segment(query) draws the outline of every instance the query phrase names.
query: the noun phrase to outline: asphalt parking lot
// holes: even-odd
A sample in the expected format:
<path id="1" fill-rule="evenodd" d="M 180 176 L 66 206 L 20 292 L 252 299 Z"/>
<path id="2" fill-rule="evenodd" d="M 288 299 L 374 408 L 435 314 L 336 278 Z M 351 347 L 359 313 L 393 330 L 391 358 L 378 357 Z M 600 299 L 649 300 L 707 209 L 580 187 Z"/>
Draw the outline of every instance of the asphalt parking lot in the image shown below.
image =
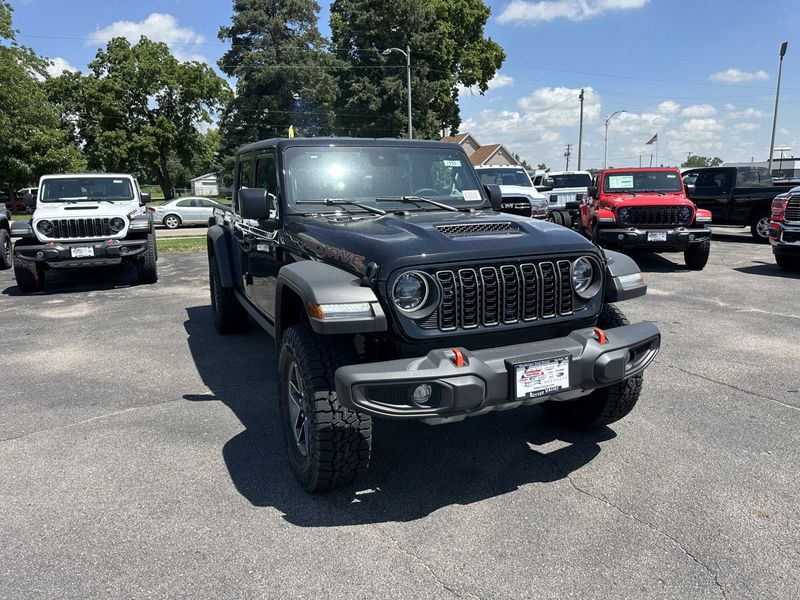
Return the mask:
<path id="1" fill-rule="evenodd" d="M 133 269 L 67 273 L 51 278 L 44 295 L 19 296 L 10 270 L 0 274 L 0 598 L 252 598 L 337 597 L 360 598 L 796 598 L 800 587 L 800 373 L 796 356 L 800 334 L 800 277 L 778 270 L 768 246 L 755 244 L 740 230 L 716 230 L 709 267 L 701 273 L 684 270 L 682 255 L 637 255 L 651 289 L 647 297 L 620 305 L 632 320 L 654 320 L 663 331 L 663 350 L 647 373 L 641 403 L 623 422 L 587 435 L 559 428 L 535 406 L 440 427 L 378 421 L 372 469 L 356 488 L 318 496 L 306 496 L 290 475 L 277 422 L 275 350 L 270 339 L 253 325 L 248 333 L 222 339 L 212 329 L 204 255 L 161 255 L 159 284 L 137 287 Z"/>

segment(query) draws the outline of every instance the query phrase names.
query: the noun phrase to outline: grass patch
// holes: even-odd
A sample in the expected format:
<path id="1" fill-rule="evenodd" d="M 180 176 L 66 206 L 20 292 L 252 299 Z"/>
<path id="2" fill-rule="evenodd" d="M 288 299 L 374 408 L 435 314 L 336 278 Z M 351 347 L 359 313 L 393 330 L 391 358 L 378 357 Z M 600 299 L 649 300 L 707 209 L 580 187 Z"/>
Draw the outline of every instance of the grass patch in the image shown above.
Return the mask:
<path id="1" fill-rule="evenodd" d="M 16 214 L 12 214 L 11 220 L 14 221 L 28 221 L 31 217 L 31 215 L 26 213 L 20 213 Z"/>
<path id="2" fill-rule="evenodd" d="M 193 236 L 195 237 L 177 238 L 167 238 L 157 239 L 157 247 L 159 253 L 201 252 L 205 252 L 207 247 L 205 236 Z"/>

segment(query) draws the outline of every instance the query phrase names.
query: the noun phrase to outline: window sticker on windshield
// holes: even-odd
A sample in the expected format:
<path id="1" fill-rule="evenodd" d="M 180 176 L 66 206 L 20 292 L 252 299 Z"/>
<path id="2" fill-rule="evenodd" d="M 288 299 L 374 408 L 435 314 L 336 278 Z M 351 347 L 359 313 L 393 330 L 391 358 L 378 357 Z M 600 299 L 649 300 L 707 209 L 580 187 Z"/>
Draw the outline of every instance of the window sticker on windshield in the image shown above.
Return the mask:
<path id="1" fill-rule="evenodd" d="M 443 162 L 445 166 L 450 167 L 461 167 L 461 161 L 459 160 L 444 160 Z"/>
<path id="2" fill-rule="evenodd" d="M 481 196 L 479 190 L 463 190 L 463 197 L 465 201 L 481 201 Z"/>
<path id="3" fill-rule="evenodd" d="M 633 176 L 631 175 L 609 175 L 609 188 L 634 188 Z"/>
<path id="4" fill-rule="evenodd" d="M 113 182 L 115 184 L 119 184 L 123 183 L 123 180 L 119 179 L 114 179 Z"/>
<path id="5" fill-rule="evenodd" d="M 675 179 L 677 176 L 674 174 L 667 174 L 666 177 L 670 179 Z"/>

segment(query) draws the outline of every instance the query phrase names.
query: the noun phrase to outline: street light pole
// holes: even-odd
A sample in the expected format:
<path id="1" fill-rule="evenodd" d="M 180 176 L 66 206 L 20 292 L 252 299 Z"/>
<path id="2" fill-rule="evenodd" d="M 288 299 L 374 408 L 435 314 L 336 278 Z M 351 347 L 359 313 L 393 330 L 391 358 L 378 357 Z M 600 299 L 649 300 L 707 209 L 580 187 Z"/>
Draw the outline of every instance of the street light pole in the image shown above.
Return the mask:
<path id="1" fill-rule="evenodd" d="M 608 131 L 609 125 L 611 121 L 616 115 L 627 112 L 626 110 L 620 110 L 614 112 L 605 118 L 605 124 L 604 149 L 603 169 L 607 168 L 607 160 L 608 138 Z"/>
<path id="2" fill-rule="evenodd" d="M 779 99 L 782 67 L 782 62 L 788 46 L 788 42 L 784 41 L 780 46 L 779 57 L 779 70 L 778 75 L 774 110 L 772 130 L 769 154 L 768 163 L 768 170 L 771 178 L 772 176 L 772 169 L 774 148 L 775 138 L 777 119 Z"/>
<path id="3" fill-rule="evenodd" d="M 393 51 L 398 52 L 405 56 L 406 60 L 407 82 L 407 98 L 408 138 L 413 140 L 412 109 L 411 69 L 411 54 L 410 45 L 407 44 L 405 50 L 398 48 L 390 48 L 383 50 L 381 54 L 385 56 L 390 54 Z"/>

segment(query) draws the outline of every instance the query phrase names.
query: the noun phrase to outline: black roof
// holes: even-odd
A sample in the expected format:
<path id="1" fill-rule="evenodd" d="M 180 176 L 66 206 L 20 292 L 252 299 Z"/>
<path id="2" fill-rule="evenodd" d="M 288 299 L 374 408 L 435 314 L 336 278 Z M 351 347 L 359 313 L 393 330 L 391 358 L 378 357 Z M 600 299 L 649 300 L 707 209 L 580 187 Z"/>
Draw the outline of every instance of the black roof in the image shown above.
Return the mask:
<path id="1" fill-rule="evenodd" d="M 425 140 L 388 138 L 360 138 L 338 137 L 310 137 L 306 138 L 274 138 L 260 141 L 243 146 L 236 152 L 239 154 L 272 148 L 276 148 L 280 151 L 289 147 L 305 147 L 338 146 L 348 147 L 359 146 L 413 146 L 422 147 L 461 148 L 458 144 L 451 142 L 446 142 Z"/>

